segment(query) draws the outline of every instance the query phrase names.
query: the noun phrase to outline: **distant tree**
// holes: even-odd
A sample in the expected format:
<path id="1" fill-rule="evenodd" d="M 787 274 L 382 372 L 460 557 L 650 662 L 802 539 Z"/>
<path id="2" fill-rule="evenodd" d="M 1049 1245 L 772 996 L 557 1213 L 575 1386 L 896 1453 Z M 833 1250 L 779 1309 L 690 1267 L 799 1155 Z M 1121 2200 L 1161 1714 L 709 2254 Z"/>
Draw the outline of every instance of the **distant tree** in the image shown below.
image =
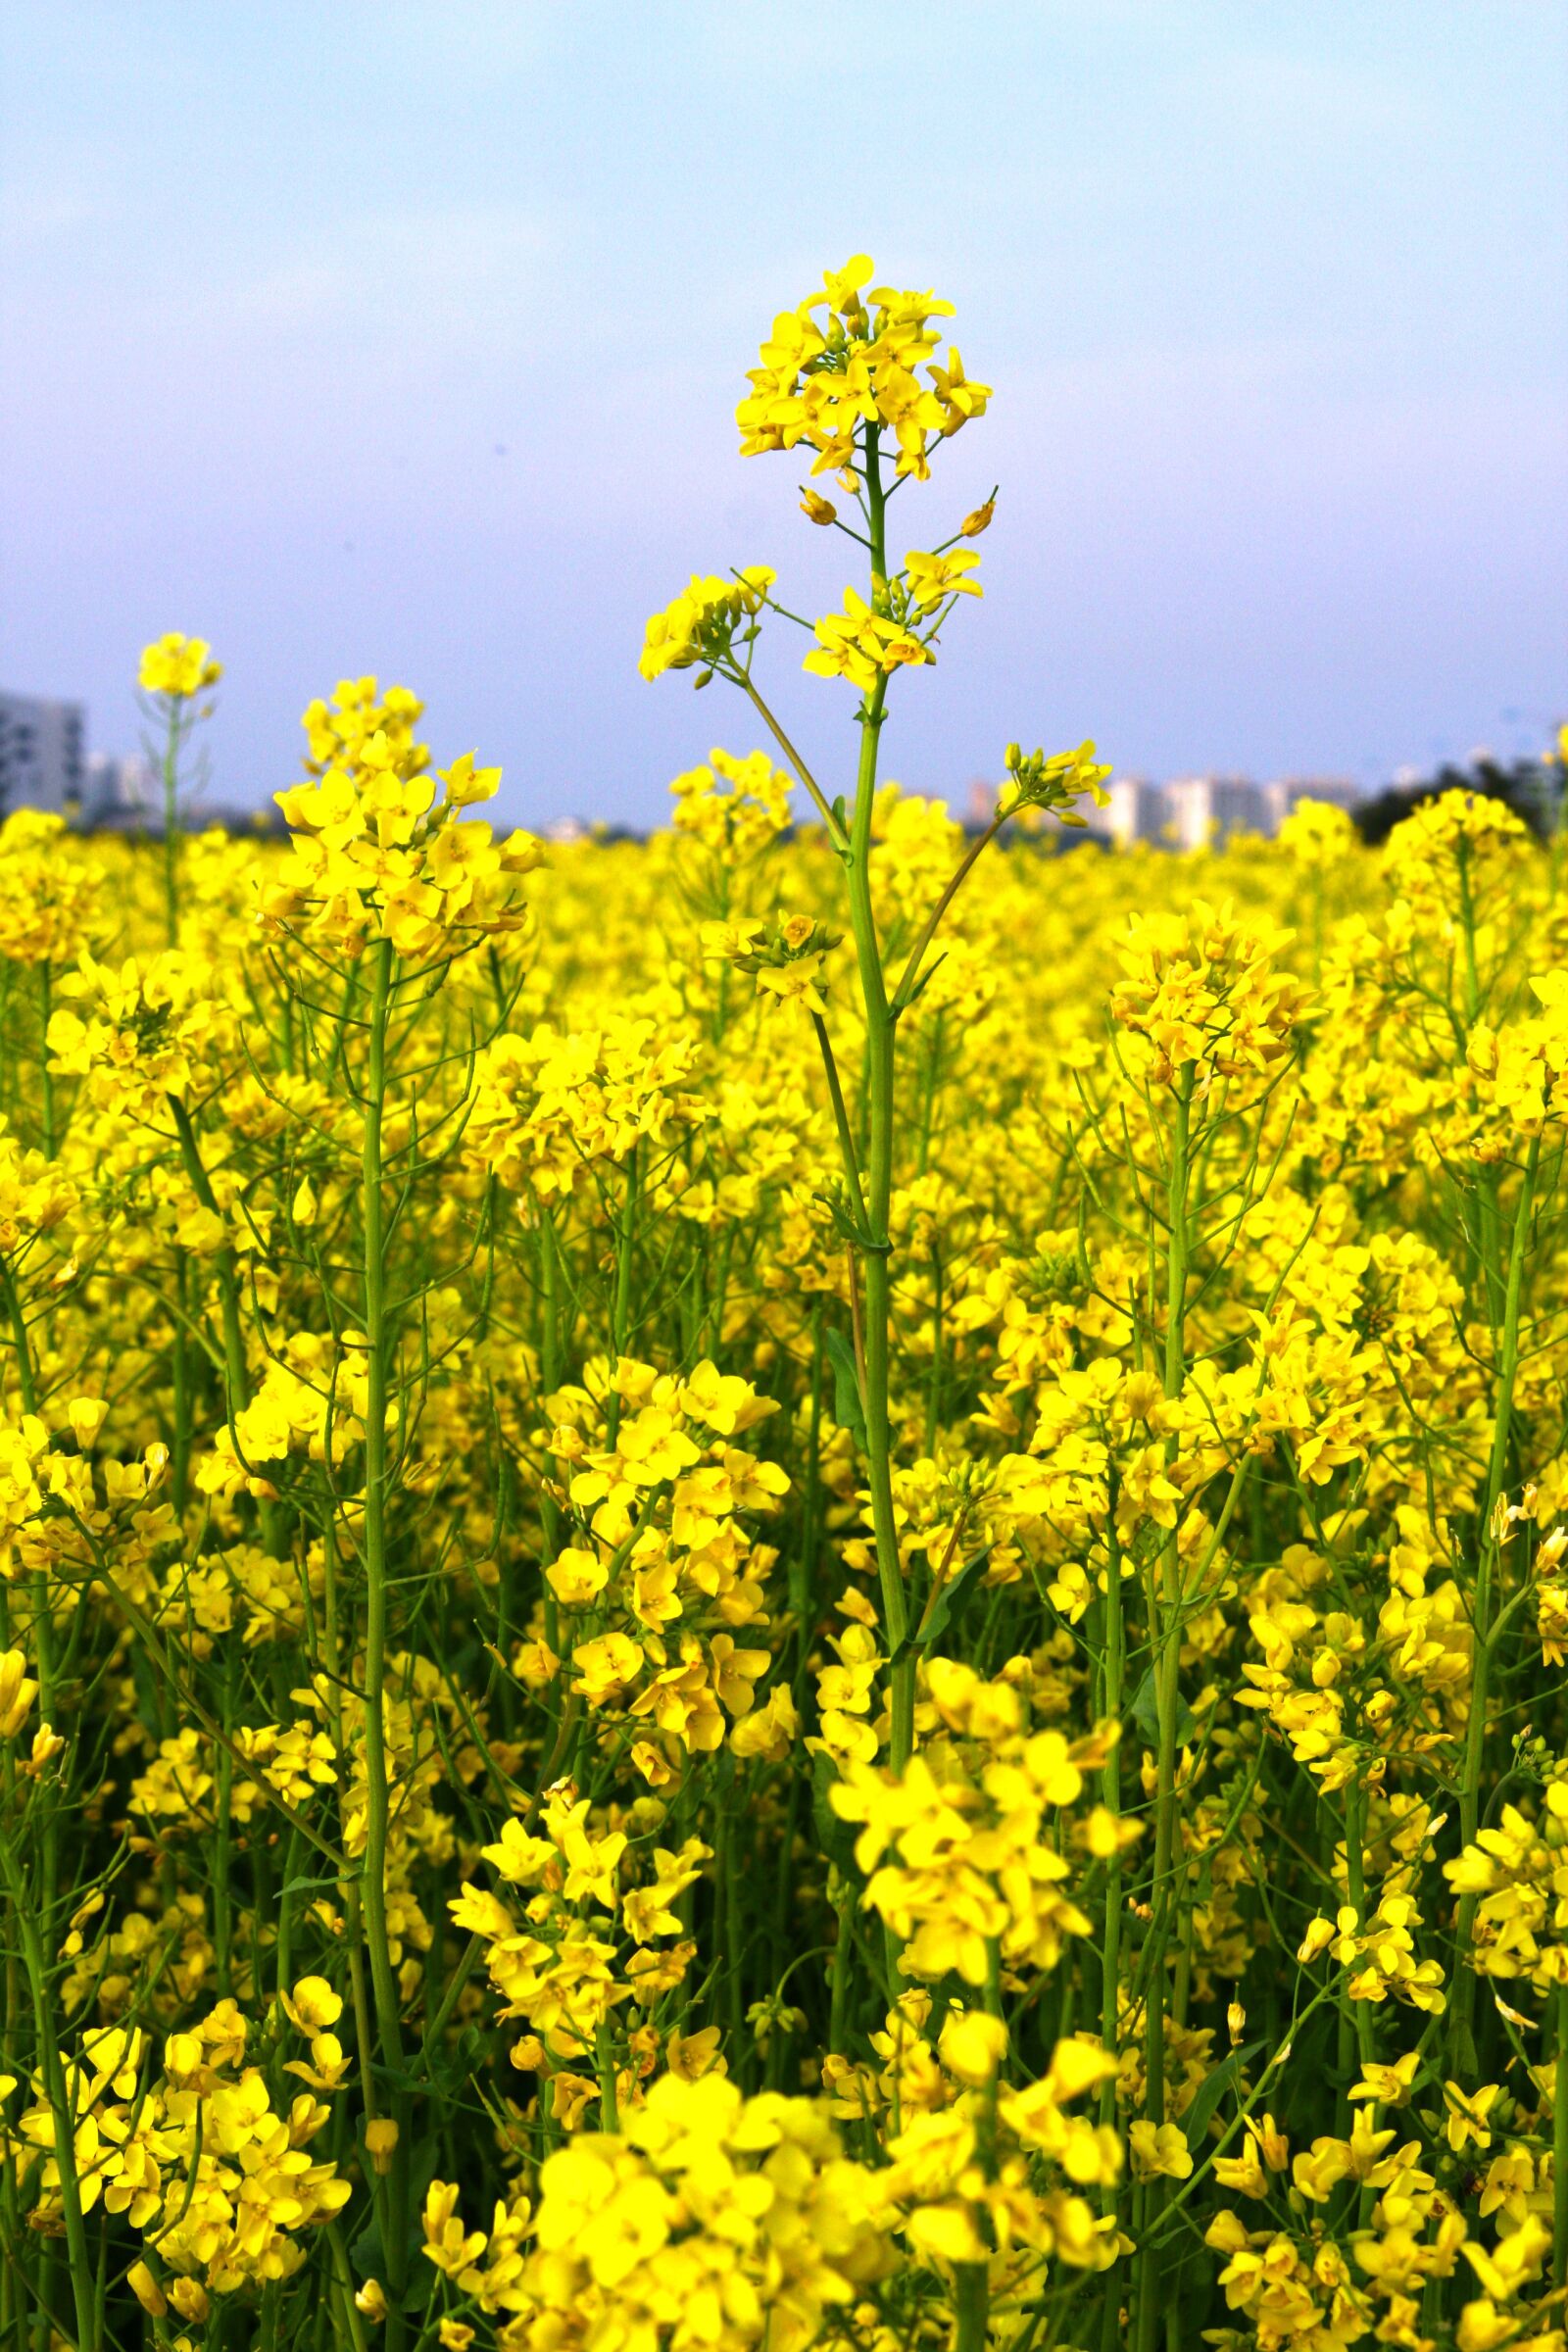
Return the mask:
<path id="1" fill-rule="evenodd" d="M 1506 765 L 1483 756 L 1467 766 L 1446 763 L 1431 777 L 1403 787 L 1392 787 L 1358 806 L 1353 813 L 1363 840 L 1371 847 L 1383 844 L 1396 825 L 1418 806 L 1450 790 L 1465 790 L 1502 802 L 1515 811 L 1541 840 L 1548 839 L 1558 829 L 1561 813 L 1561 770 L 1533 760 L 1518 760 Z"/>

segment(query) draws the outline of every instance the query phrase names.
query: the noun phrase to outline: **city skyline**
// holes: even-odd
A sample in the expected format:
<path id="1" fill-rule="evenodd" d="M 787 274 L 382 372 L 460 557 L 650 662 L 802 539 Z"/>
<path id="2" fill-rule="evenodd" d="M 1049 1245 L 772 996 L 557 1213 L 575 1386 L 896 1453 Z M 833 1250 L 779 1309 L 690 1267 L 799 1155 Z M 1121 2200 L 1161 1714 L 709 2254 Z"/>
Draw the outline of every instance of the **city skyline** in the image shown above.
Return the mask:
<path id="1" fill-rule="evenodd" d="M 126 756 L 90 748 L 86 708 L 76 701 L 42 701 L 0 690 L 0 819 L 22 807 L 63 816 L 88 829 L 163 828 L 163 793 L 157 763 L 146 749 Z M 1141 843 L 1186 849 L 1218 846 L 1238 834 L 1275 834 L 1286 815 L 1303 799 L 1315 799 L 1351 810 L 1363 796 L 1352 779 L 1287 777 L 1262 780 L 1205 773 L 1158 780 L 1122 774 L 1111 777 L 1104 806 L 1086 810 L 1089 833 L 1111 847 L 1126 848 Z M 228 806 L 200 791 L 185 790 L 180 798 L 184 830 L 281 823 L 273 804 Z M 999 788 L 998 781 L 976 778 L 963 796 L 943 796 L 959 818 L 976 827 L 988 821 Z M 579 813 L 548 819 L 542 830 L 556 838 L 577 838 L 589 820 Z"/>
<path id="2" fill-rule="evenodd" d="M 1007 740 L 1096 741 L 1126 773 L 1348 774 L 1366 790 L 1488 744 L 1503 758 L 1541 749 L 1563 708 L 1561 511 L 1568 480 L 1568 166 L 1538 112 L 1568 59 L 1568 22 L 1553 12 L 1445 1 L 1422 14 L 1286 6 L 982 5 L 987 38 L 955 46 L 939 7 L 848 12 L 843 46 L 878 57 L 877 139 L 866 148 L 855 76 L 821 60 L 816 15 L 794 5 L 641 19 L 612 9 L 361 8 L 204 12 L 20 0 L 2 35 L 14 82 L 29 89 L 0 211 L 6 370 L 0 674 L 15 692 L 88 702 L 95 748 L 134 753 L 139 645 L 172 627 L 209 636 L 226 668 L 209 740 L 220 798 L 261 803 L 297 773 L 299 710 L 342 675 L 371 668 L 423 694 L 438 756 L 474 748 L 506 769 L 505 818 L 655 821 L 670 774 L 758 733 L 743 708 L 637 679 L 642 621 L 694 569 L 767 560 L 800 610 L 830 609 L 848 576 L 841 546 L 796 514 L 796 466 L 737 458 L 731 411 L 769 320 L 858 246 L 889 275 L 950 295 L 958 348 L 997 394 L 985 422 L 942 454 L 909 534 L 926 546 L 1001 479 L 981 607 L 956 616 L 936 673 L 901 681 L 885 748 L 893 775 L 955 801 Z M 802 677 L 783 629 L 763 662 L 804 744 L 832 772 L 849 757 L 848 693 Z M 318 94 L 350 80 L 364 99 L 323 138 Z M 757 235 L 757 206 L 788 185 L 773 236 Z"/>

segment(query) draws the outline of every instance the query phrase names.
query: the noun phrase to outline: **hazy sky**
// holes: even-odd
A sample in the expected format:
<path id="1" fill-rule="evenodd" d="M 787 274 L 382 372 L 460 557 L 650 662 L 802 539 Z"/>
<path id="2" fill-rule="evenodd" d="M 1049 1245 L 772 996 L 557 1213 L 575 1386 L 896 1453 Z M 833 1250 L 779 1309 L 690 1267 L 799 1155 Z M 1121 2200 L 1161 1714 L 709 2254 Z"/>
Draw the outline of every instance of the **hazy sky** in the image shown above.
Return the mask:
<path id="1" fill-rule="evenodd" d="M 1090 733 L 1124 770 L 1347 773 L 1369 783 L 1477 745 L 1533 749 L 1568 708 L 1568 10 L 1560 0 L 4 0 L 0 306 L 0 684 L 87 700 L 94 747 L 133 749 L 138 645 L 171 626 L 209 635 L 227 666 L 213 741 L 217 799 L 253 802 L 294 776 L 300 708 L 346 671 L 375 670 L 422 692 L 438 755 L 474 747 L 505 765 L 508 815 L 654 817 L 674 769 L 758 732 L 738 699 L 636 675 L 643 619 L 696 569 L 767 560 L 797 608 L 836 605 L 856 551 L 798 515 L 795 460 L 737 458 L 731 411 L 769 319 L 860 247 L 889 278 L 951 295 L 966 368 L 996 387 L 994 406 L 901 507 L 909 545 L 928 546 L 1000 478 L 983 605 L 957 615 L 937 673 L 900 678 L 887 761 L 908 786 L 959 796 L 1012 735 L 1053 745 Z M 763 667 L 826 771 L 850 758 L 849 689 L 800 676 L 796 634 L 780 629 Z"/>

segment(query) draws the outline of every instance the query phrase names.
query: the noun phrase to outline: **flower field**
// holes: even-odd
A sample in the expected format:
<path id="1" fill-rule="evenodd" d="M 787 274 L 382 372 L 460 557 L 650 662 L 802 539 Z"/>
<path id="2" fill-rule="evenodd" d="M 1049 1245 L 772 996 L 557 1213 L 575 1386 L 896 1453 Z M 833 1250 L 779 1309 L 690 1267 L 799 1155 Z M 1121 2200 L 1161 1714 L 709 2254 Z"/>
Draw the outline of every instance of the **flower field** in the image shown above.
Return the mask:
<path id="1" fill-rule="evenodd" d="M 860 586 L 806 630 L 808 688 L 858 722 L 857 772 L 817 778 L 768 700 L 795 618 L 769 566 L 695 578 L 647 627 L 645 676 L 712 684 L 699 733 L 742 743 L 674 779 L 670 824 L 645 841 L 540 844 L 474 815 L 499 782 L 404 690 L 350 680 L 306 712 L 301 776 L 277 794 L 289 838 L 91 839 L 21 810 L 0 831 L 0 2345 L 547 2352 L 1041 2352 L 1375 2345 L 1562 2352 L 1568 2262 L 1568 1276 L 1560 1188 L 1568 1088 L 1568 900 L 1558 859 L 1498 804 L 1456 792 L 1421 807 L 1373 854 L 1338 809 L 1303 804 L 1274 843 L 1106 856 L 1073 831 L 1108 774 L 1090 743 L 1051 756 L 1008 746 L 995 818 L 975 833 L 884 776 L 942 630 L 976 624 L 987 505 L 902 558 L 890 533 L 990 395 L 937 340 L 948 305 L 878 287 L 861 256 L 774 325 L 739 414 L 746 453 L 790 457 L 808 522 L 851 538 Z M 199 640 L 161 639 L 141 669 L 174 808 L 219 668 Z"/>

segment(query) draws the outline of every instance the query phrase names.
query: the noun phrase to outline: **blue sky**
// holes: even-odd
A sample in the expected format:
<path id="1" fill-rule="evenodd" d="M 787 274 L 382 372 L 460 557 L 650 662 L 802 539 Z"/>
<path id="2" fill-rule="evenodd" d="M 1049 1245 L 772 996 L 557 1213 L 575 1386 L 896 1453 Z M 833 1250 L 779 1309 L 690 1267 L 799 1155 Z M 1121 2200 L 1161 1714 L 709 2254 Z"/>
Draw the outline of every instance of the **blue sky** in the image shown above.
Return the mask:
<path id="1" fill-rule="evenodd" d="M 1558 0 L 549 0 L 8 1 L 0 46 L 8 102 L 0 210 L 0 684 L 87 699 L 95 747 L 134 748 L 131 673 L 141 641 L 172 626 L 209 635 L 228 668 L 212 736 L 216 799 L 254 802 L 294 776 L 300 708 L 343 672 L 371 669 L 420 690 L 438 755 L 474 747 L 505 765 L 507 815 L 654 818 L 675 769 L 757 737 L 743 706 L 635 673 L 643 618 L 695 569 L 769 561 L 796 607 L 837 604 L 854 551 L 797 514 L 795 462 L 737 457 L 731 411 L 769 318 L 862 247 L 888 278 L 948 293 L 966 366 L 997 397 L 904 509 L 911 544 L 929 545 L 1000 478 L 983 605 L 957 615 L 936 673 L 901 678 L 887 763 L 909 787 L 960 797 L 1011 736 L 1054 745 L 1091 732 L 1125 770 L 1343 773 L 1369 782 L 1474 747 L 1534 748 L 1568 708 L 1568 144 L 1562 129 L 1568 13 Z M 783 630 L 764 661 L 780 706 L 829 774 L 851 757 L 848 689 L 799 675 L 800 645 Z"/>

